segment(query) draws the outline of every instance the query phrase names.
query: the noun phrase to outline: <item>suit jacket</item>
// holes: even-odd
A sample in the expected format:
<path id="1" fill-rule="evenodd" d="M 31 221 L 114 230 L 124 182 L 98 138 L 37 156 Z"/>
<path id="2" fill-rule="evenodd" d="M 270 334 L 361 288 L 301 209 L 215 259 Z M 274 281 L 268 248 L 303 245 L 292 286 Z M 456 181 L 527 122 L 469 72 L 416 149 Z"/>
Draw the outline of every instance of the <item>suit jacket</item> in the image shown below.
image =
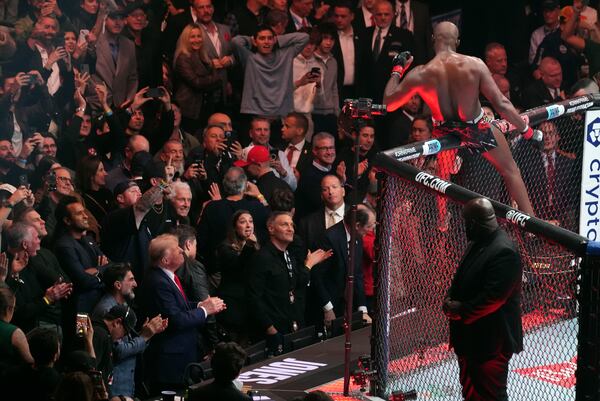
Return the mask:
<path id="1" fill-rule="evenodd" d="M 527 87 L 525 89 L 522 94 L 521 102 L 525 109 L 529 109 L 555 102 L 562 100 L 561 98 L 553 99 L 548 89 L 541 79 L 535 81 Z"/>
<path id="2" fill-rule="evenodd" d="M 544 163 L 543 153 L 533 148 L 527 141 L 520 141 L 513 152 L 517 164 L 521 166 L 522 177 L 529 193 L 538 195 L 532 196 L 531 200 L 536 216 L 545 220 L 558 220 L 563 228 L 571 230 L 576 230 L 578 203 L 576 187 L 578 182 L 576 165 L 575 161 L 557 152 L 554 157 L 555 177 L 554 190 L 552 194 L 548 183 L 547 169 Z M 550 202 L 550 195 L 552 195 L 552 202 Z"/>
<path id="3" fill-rule="evenodd" d="M 332 51 L 332 53 L 335 58 L 337 62 L 338 67 L 337 71 L 338 85 L 338 90 L 341 93 L 345 76 L 345 69 L 342 49 L 340 45 L 339 32 Z M 363 33 L 353 28 L 354 30 L 353 34 L 354 52 L 354 61 L 355 70 L 354 74 L 355 78 L 354 83 L 355 87 L 358 82 L 359 78 L 357 68 L 359 65 L 360 57 L 362 53 L 361 46 L 363 43 L 361 40 L 361 36 Z M 343 101 L 342 97 L 340 95 L 340 100 Z"/>
<path id="4" fill-rule="evenodd" d="M 352 23 L 353 27 L 356 32 L 362 32 L 366 31 L 369 27 L 370 26 L 365 25 L 364 17 L 364 13 L 363 12 L 362 7 L 357 7 L 354 12 L 354 19 Z"/>
<path id="5" fill-rule="evenodd" d="M 204 324 L 206 317 L 204 310 L 197 308 L 197 303 L 186 301 L 176 285 L 160 268 L 152 267 L 147 271 L 142 287 L 142 295 L 141 304 L 143 316 L 151 318 L 159 314 L 164 318 L 169 318 L 168 328 L 162 333 L 155 335 L 147 350 L 148 365 L 154 368 L 149 373 L 156 383 L 182 383 L 184 370 L 189 363 L 198 362 L 198 328 Z"/>
<path id="6" fill-rule="evenodd" d="M 322 178 L 326 175 L 336 173 L 333 169 L 328 172 L 320 170 L 311 163 L 302 171 L 295 194 L 295 208 L 296 206 L 295 220 L 298 221 L 303 217 L 319 209 L 322 205 L 320 185 Z"/>
<path id="7" fill-rule="evenodd" d="M 455 274 L 448 294 L 451 299 L 461 302 L 460 320 L 450 320 L 450 345 L 454 348 L 457 355 L 484 357 L 501 352 L 519 353 L 523 348 L 523 339 L 520 304 L 522 269 L 520 257 L 515 245 L 503 229 L 497 229 L 495 232 L 477 242 L 470 244 Z"/>
<path id="8" fill-rule="evenodd" d="M 251 397 L 238 390 L 232 382 L 228 382 L 224 383 L 213 380 L 214 381 L 205 384 L 190 391 L 190 401 L 207 401 L 211 400 L 228 401 L 252 401 Z"/>
<path id="9" fill-rule="evenodd" d="M 326 230 L 324 240 L 319 248 L 333 250 L 333 256 L 324 262 L 314 267 L 311 271 L 311 287 L 321 309 L 324 306 L 329 302 L 333 304 L 336 315 L 341 316 L 345 307 L 345 298 L 346 278 L 348 266 L 349 244 L 346 233 L 345 225 L 343 221 L 338 223 Z M 355 252 L 354 281 L 354 291 L 353 304 L 354 308 L 366 305 L 362 267 L 362 239 L 358 239 Z"/>
<path id="10" fill-rule="evenodd" d="M 231 40 L 232 35 L 228 26 L 226 25 L 215 23 L 217 30 L 221 48 L 221 52 L 217 52 L 205 29 L 203 29 L 203 38 L 204 48 L 209 59 L 221 58 L 225 56 L 231 56 L 233 51 L 232 49 Z M 222 93 L 226 94 L 226 87 L 228 80 L 228 69 L 217 69 L 217 74 L 221 80 L 222 84 Z M 200 26 L 204 28 L 204 24 Z"/>
<path id="11" fill-rule="evenodd" d="M 138 87 L 137 65 L 135 44 L 124 36 L 119 35 L 119 47 L 116 65 L 113 60 L 109 44 L 106 33 L 99 35 L 96 45 L 96 71 L 95 76 L 106 83 L 109 93 L 109 103 L 111 98 L 114 105 L 120 105 L 128 99 L 132 99 L 136 92 Z"/>
<path id="12" fill-rule="evenodd" d="M 305 169 L 312 164 L 313 157 L 312 152 L 312 144 L 307 140 L 305 140 L 304 146 L 303 146 L 295 168 L 302 174 Z M 288 144 L 281 149 L 287 157 L 287 148 Z"/>
<path id="13" fill-rule="evenodd" d="M 298 234 L 302 239 L 306 247 L 311 251 L 317 249 L 320 244 L 322 244 L 325 234 L 326 228 L 325 213 L 324 206 L 317 211 L 310 214 L 298 222 Z"/>
<path id="14" fill-rule="evenodd" d="M 426 63 L 433 57 L 432 28 L 431 19 L 429 11 L 429 5 L 423 2 L 415 0 L 411 0 L 410 5 L 410 14 L 413 21 L 413 34 L 415 43 L 414 54 L 414 65 L 418 65 Z M 399 16 L 393 20 L 397 23 L 399 19 Z M 395 14 L 400 15 L 400 10 L 397 10 Z"/>
<path id="15" fill-rule="evenodd" d="M 99 277 L 86 273 L 84 269 L 93 268 L 101 269 L 98 265 L 98 256 L 103 255 L 98 246 L 91 237 L 84 236 L 80 241 L 67 234 L 65 234 L 56 240 L 55 247 L 55 254 L 61 265 L 72 280 L 73 284 L 74 296 L 77 312 L 82 312 L 91 313 L 94 307 L 103 294 L 103 285 Z"/>
<path id="16" fill-rule="evenodd" d="M 367 28 L 364 35 L 360 38 L 362 42 L 361 47 L 362 51 L 361 60 L 359 71 L 360 76 L 367 79 L 360 79 L 359 94 L 373 99 L 374 103 L 382 103 L 383 93 L 391 72 L 392 66 L 392 60 L 395 54 L 404 51 L 414 52 L 414 38 L 410 31 L 401 29 L 391 25 L 387 34 L 383 39 L 381 50 L 376 61 L 374 58 L 372 41 L 376 32 L 374 27 Z"/>

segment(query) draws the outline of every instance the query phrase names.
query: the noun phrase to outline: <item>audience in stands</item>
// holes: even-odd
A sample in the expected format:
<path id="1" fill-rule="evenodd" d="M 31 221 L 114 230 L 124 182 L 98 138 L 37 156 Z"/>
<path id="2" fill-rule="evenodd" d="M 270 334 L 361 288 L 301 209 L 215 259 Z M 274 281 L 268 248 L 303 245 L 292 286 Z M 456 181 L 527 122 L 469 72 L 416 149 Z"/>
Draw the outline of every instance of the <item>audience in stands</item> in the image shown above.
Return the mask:
<path id="1" fill-rule="evenodd" d="M 414 96 L 402 109 L 355 131 L 338 120 L 345 99 L 367 97 L 379 104 L 396 53 L 413 51 L 416 66 L 432 58 L 430 8 L 421 1 L 205 0 L 76 0 L 0 0 L 0 357 L 0 384 L 7 399 L 99 400 L 114 396 L 146 398 L 165 390 L 181 389 L 190 381 L 188 364 L 211 360 L 215 381 L 190 393 L 192 399 L 248 400 L 235 381 L 245 361 L 244 349 L 266 341 L 269 356 L 288 350 L 285 337 L 308 325 L 327 326 L 345 310 L 344 291 L 346 270 L 355 271 L 353 310 L 362 311 L 367 322 L 377 288 L 373 284 L 374 219 L 378 196 L 373 157 L 378 150 L 430 139 L 434 124 L 420 97 Z M 598 91 L 600 64 L 600 35 L 595 4 L 575 0 L 561 12 L 558 0 L 543 0 L 535 10 L 544 24 L 520 39 L 524 48 L 530 38 L 529 55 L 495 37 L 479 49 L 501 93 L 519 106 L 531 108 Z M 517 139 L 510 142 L 530 193 L 537 216 L 575 230 L 577 164 L 581 159 L 581 141 L 567 138 L 558 122 L 541 123 L 545 136 L 543 150 L 534 149 Z M 439 174 L 437 156 L 423 156 L 409 162 L 429 174 Z M 449 178 L 459 180 L 474 158 L 460 152 Z M 348 266 L 348 242 L 353 228 L 358 233 L 356 266 Z M 355 190 L 359 204 L 357 227 L 350 227 L 349 212 Z M 398 213 L 418 214 L 416 194 Z M 569 119 L 580 130 L 584 122 L 576 114 Z M 354 178 L 354 155 L 359 155 L 358 176 Z M 323 394 L 310 393 L 304 399 L 326 399 Z M 425 242 L 413 227 L 415 241 Z"/>

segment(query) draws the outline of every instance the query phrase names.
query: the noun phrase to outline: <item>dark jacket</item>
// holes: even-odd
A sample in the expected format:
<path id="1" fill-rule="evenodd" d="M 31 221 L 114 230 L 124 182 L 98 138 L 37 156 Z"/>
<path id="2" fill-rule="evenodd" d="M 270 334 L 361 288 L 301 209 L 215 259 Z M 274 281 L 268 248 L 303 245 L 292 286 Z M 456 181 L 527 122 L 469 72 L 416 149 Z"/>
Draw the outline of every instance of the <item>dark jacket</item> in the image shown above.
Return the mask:
<path id="1" fill-rule="evenodd" d="M 329 301 L 333 304 L 336 315 L 340 316 L 344 309 L 346 280 L 348 266 L 349 242 L 347 238 L 345 226 L 343 220 L 326 230 L 323 242 L 319 248 L 333 250 L 333 256 L 324 262 L 314 267 L 311 271 L 311 286 L 319 307 L 323 308 Z M 355 308 L 366 305 L 362 267 L 362 240 L 359 239 L 356 246 L 355 253 L 354 280 L 354 296 L 353 303 Z"/>
<path id="2" fill-rule="evenodd" d="M 276 248 L 270 240 L 254 255 L 247 271 L 248 295 L 248 302 L 255 319 L 254 323 L 259 335 L 264 335 L 267 328 L 272 325 L 283 334 L 291 332 L 293 322 L 300 320 L 295 305 L 290 302 L 290 291 L 294 292 L 305 287 L 309 280 L 309 270 L 300 262 L 296 260 L 290 255 L 293 270 L 289 271 L 284 257 L 284 253 Z"/>
<path id="3" fill-rule="evenodd" d="M 85 270 L 89 268 L 96 268 L 100 271 L 102 270 L 98 263 L 98 257 L 103 254 L 98 246 L 91 237 L 85 236 L 80 240 L 77 240 L 68 234 L 64 234 L 56 240 L 55 247 L 55 252 L 57 259 L 61 261 L 62 266 L 73 282 L 73 296 L 75 300 L 77 308 L 77 312 L 82 312 L 91 313 L 95 305 L 101 297 L 103 293 L 103 285 L 99 277 L 86 273 Z"/>
<path id="4" fill-rule="evenodd" d="M 500 352 L 519 353 L 523 348 L 523 337 L 520 304 L 522 269 L 520 257 L 515 245 L 503 229 L 498 229 L 486 238 L 470 244 L 454 276 L 448 295 L 453 300 L 461 302 L 460 320 L 450 320 L 450 344 L 458 355 L 483 357 Z"/>
<path id="5" fill-rule="evenodd" d="M 198 330 L 206 321 L 205 311 L 197 307 L 197 303 L 186 301 L 174 282 L 160 268 L 152 267 L 147 272 L 143 282 L 141 302 L 143 319 L 161 314 L 163 318 L 169 318 L 169 326 L 165 331 L 153 337 L 145 353 L 147 365 L 153 367 L 148 373 L 153 383 L 183 383 L 183 374 L 186 366 L 192 362 L 198 362 Z"/>
<path id="6" fill-rule="evenodd" d="M 377 59 L 374 58 L 372 40 L 376 32 L 374 27 L 369 27 L 361 37 L 362 42 L 361 49 L 362 49 L 361 62 L 359 65 L 359 73 L 362 78 L 360 81 L 359 93 L 363 96 L 368 97 L 373 99 L 374 103 L 382 103 L 383 93 L 392 69 L 392 61 L 395 53 L 399 53 L 403 51 L 409 51 L 414 52 L 414 38 L 410 31 L 401 29 L 392 25 L 389 28 L 387 35 L 380 39 L 383 41 L 380 52 Z"/>
<path id="7" fill-rule="evenodd" d="M 213 99 L 214 92 L 221 90 L 222 84 L 221 79 L 216 70 L 213 69 L 209 61 L 205 61 L 201 59 L 198 53 L 180 54 L 175 63 L 175 93 L 174 97 L 181 110 L 182 115 L 187 118 L 196 119 L 200 117 L 201 113 Z"/>

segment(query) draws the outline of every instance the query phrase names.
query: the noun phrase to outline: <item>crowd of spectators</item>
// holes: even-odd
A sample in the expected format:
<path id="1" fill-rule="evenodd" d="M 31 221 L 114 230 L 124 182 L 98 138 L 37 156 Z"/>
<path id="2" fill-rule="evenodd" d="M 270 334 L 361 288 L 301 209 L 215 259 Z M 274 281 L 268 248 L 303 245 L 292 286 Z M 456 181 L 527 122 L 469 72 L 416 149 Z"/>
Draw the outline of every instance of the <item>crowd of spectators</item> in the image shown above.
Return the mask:
<path id="1" fill-rule="evenodd" d="M 187 365 L 211 357 L 215 350 L 232 354 L 233 361 L 212 360 L 228 379 L 221 383 L 228 391 L 244 347 L 265 340 L 270 356 L 283 352 L 283 336 L 310 325 L 326 329 L 345 310 L 344 291 L 346 270 L 354 269 L 355 308 L 368 324 L 374 290 L 372 274 L 377 182 L 371 161 L 378 150 L 431 137 L 432 120 L 418 95 L 399 110 L 354 132 L 339 126 L 338 119 L 346 98 L 368 97 L 380 104 L 394 55 L 410 50 L 419 65 L 433 58 L 429 7 L 422 1 L 201 0 L 1 0 L 0 5 L 0 247 L 0 382 L 11 400 L 79 400 L 142 396 L 183 387 Z M 539 5 L 544 24 L 531 33 L 529 67 L 516 70 L 502 43 L 488 43 L 483 57 L 502 93 L 522 110 L 577 95 L 598 92 L 597 75 L 600 69 L 600 29 L 595 8 L 580 0 L 561 8 L 557 0 L 545 0 Z M 562 143 L 554 125 L 548 122 L 545 154 L 538 159 L 539 169 L 571 169 L 577 155 Z M 549 194 L 535 211 L 547 219 L 561 220 L 552 211 L 558 195 Z M 356 264 L 348 267 L 349 232 L 354 228 L 358 234 Z M 436 174 L 437 159 L 422 157 L 412 162 L 422 169 Z M 356 227 L 351 227 L 349 209 L 353 193 L 358 201 Z M 560 187 L 562 182 L 548 175 L 548 187 Z"/>

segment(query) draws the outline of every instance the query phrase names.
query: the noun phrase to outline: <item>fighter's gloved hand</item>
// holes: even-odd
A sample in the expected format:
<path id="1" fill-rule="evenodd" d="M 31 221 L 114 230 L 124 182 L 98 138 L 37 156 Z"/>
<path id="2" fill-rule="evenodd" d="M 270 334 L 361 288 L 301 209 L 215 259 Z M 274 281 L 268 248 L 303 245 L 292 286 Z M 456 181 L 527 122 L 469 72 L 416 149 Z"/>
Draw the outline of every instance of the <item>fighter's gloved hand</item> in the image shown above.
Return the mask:
<path id="1" fill-rule="evenodd" d="M 392 63 L 392 67 L 393 65 L 391 76 L 396 75 L 400 78 L 402 78 L 404 74 L 409 68 L 413 61 L 413 57 L 409 51 L 405 51 L 398 54 L 393 58 Z"/>
<path id="2" fill-rule="evenodd" d="M 528 124 L 523 132 L 522 130 L 522 135 L 524 139 L 531 141 L 532 146 L 539 149 L 543 148 L 543 132 L 539 130 L 535 129 L 536 130 L 532 129 Z"/>

